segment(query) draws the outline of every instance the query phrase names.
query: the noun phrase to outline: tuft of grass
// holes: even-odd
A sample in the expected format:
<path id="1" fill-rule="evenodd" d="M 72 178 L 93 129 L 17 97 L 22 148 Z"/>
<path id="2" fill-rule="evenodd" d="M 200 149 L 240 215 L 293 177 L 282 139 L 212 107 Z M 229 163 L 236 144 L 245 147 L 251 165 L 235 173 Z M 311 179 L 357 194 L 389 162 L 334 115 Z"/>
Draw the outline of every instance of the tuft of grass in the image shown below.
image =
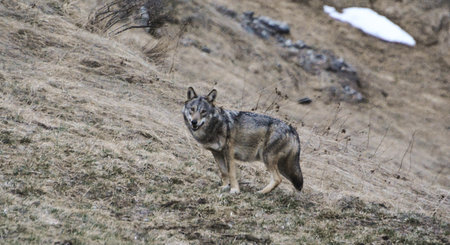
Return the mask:
<path id="1" fill-rule="evenodd" d="M 156 64 L 162 64 L 168 56 L 169 46 L 170 41 L 163 39 L 160 40 L 155 40 L 157 41 L 147 43 L 143 48 L 143 53 L 150 61 L 155 63 Z"/>
<path id="2" fill-rule="evenodd" d="M 312 234 L 315 237 L 319 239 L 322 243 L 335 244 L 335 242 L 334 238 L 335 238 L 338 231 L 336 225 L 332 223 L 328 223 L 324 226 L 317 225 L 313 227 Z"/>

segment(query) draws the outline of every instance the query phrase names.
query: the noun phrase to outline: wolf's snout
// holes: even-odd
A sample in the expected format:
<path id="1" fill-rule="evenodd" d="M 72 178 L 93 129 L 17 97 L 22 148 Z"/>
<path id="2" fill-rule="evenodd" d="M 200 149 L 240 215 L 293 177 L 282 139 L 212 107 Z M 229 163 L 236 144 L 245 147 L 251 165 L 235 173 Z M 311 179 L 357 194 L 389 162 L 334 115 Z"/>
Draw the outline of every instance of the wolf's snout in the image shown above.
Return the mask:
<path id="1" fill-rule="evenodd" d="M 191 120 L 193 121 L 191 122 L 193 126 L 197 126 L 197 120 L 193 119 L 195 120 Z"/>

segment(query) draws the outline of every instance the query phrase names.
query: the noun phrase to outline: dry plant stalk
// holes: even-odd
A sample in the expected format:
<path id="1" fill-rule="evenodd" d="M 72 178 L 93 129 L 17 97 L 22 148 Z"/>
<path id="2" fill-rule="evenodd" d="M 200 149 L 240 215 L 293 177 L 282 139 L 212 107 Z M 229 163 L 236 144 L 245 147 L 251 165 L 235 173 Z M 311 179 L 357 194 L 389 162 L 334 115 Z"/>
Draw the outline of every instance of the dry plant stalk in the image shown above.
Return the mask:
<path id="1" fill-rule="evenodd" d="M 191 22 L 191 19 L 186 19 L 188 20 L 185 20 L 181 26 L 181 27 L 177 35 L 177 41 L 174 52 L 172 56 L 172 58 L 171 65 L 169 70 L 169 74 L 172 74 L 174 66 L 175 58 L 175 54 L 176 56 L 177 52 L 180 42 L 181 38 L 186 31 L 188 26 Z M 173 81 L 173 76 L 172 79 Z"/>
<path id="2" fill-rule="evenodd" d="M 416 131 L 414 131 L 411 137 L 411 141 L 410 139 L 409 144 L 402 157 L 399 169 L 397 171 L 398 173 L 401 169 L 403 164 L 403 161 L 405 157 L 409 150 L 410 154 L 410 162 L 411 160 L 411 153 L 414 140 L 414 138 Z M 411 161 L 410 164 L 411 166 Z"/>
<path id="3" fill-rule="evenodd" d="M 169 51 L 169 43 L 167 40 L 161 39 L 163 40 L 157 40 L 154 42 L 150 42 L 145 45 L 142 50 L 146 57 L 152 61 L 160 65 L 167 56 L 167 52 Z"/>
<path id="4" fill-rule="evenodd" d="M 383 136 L 382 137 L 382 138 L 376 148 L 374 152 L 370 158 L 374 157 L 378 151 L 384 140 L 390 128 L 390 124 L 386 129 L 386 130 Z"/>
<path id="5" fill-rule="evenodd" d="M 335 110 L 335 112 L 332 118 L 325 128 L 324 128 L 322 132 L 322 136 L 327 135 L 328 135 L 331 128 L 340 118 L 338 116 L 341 111 L 341 105 L 339 101 Z"/>

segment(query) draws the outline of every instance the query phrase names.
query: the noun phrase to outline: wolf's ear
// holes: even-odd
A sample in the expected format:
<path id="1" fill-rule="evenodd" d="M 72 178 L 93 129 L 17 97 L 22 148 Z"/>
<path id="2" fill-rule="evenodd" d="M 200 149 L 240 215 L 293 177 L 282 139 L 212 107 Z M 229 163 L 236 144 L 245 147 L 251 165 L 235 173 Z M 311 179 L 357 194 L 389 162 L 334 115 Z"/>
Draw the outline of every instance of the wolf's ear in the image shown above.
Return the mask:
<path id="1" fill-rule="evenodd" d="M 207 101 L 211 103 L 213 103 L 217 95 L 217 91 L 218 90 L 214 89 L 207 95 Z"/>
<path id="2" fill-rule="evenodd" d="M 189 87 L 188 90 L 187 94 L 188 100 L 190 100 L 197 97 L 197 95 L 192 87 Z"/>

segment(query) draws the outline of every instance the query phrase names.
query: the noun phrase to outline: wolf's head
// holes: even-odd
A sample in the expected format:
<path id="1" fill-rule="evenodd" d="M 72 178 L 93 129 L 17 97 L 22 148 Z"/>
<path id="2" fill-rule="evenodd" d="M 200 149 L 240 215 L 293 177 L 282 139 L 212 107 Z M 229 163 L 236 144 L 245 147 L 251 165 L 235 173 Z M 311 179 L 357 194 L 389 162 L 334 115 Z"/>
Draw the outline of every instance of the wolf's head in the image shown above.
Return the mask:
<path id="1" fill-rule="evenodd" d="M 192 131 L 196 131 L 203 126 L 209 124 L 210 120 L 215 114 L 215 110 L 214 101 L 217 95 L 217 92 L 214 88 L 207 96 L 197 96 L 197 95 L 192 87 L 188 88 L 187 96 L 188 100 L 186 101 L 183 109 L 183 113 L 186 124 Z"/>

